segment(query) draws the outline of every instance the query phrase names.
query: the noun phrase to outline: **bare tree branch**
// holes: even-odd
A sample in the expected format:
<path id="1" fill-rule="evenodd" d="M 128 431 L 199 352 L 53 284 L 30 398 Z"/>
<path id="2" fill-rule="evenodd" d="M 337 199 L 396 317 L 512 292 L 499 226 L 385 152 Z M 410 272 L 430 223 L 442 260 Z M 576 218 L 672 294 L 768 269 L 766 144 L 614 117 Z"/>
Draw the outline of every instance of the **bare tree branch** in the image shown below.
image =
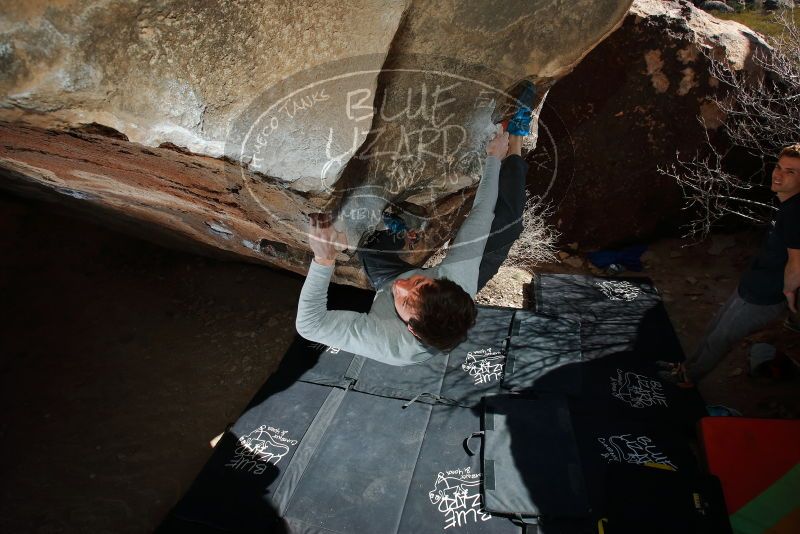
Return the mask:
<path id="1" fill-rule="evenodd" d="M 547 220 L 554 212 L 552 204 L 546 203 L 539 196 L 531 196 L 526 192 L 527 197 L 525 209 L 523 216 L 523 230 L 519 238 L 513 244 L 508 256 L 503 265 L 516 267 L 529 270 L 538 264 L 558 261 L 556 244 L 560 234 L 553 226 L 548 224 Z"/>
<path id="2" fill-rule="evenodd" d="M 737 70 L 726 61 L 707 53 L 711 75 L 719 81 L 722 91 L 712 100 L 727 118 L 722 126 L 733 147 L 743 148 L 762 160 L 762 174 L 767 160 L 783 147 L 797 143 L 800 136 L 800 31 L 790 16 L 781 13 L 777 19 L 782 27 L 782 34 L 770 39 L 771 48 L 754 52 L 753 61 L 764 74 L 758 76 L 746 70 Z M 722 216 L 730 214 L 758 223 L 767 222 L 775 209 L 770 205 L 752 200 L 750 191 L 760 182 L 752 177 L 742 178 L 725 169 L 723 163 L 728 152 L 721 154 L 708 138 L 708 129 L 704 128 L 707 139 L 699 152 L 689 161 L 682 161 L 676 153 L 676 163 L 665 168 L 659 168 L 660 173 L 676 180 L 682 190 L 685 201 L 684 209 L 692 211 L 694 217 L 686 227 L 686 236 L 702 240 Z"/>

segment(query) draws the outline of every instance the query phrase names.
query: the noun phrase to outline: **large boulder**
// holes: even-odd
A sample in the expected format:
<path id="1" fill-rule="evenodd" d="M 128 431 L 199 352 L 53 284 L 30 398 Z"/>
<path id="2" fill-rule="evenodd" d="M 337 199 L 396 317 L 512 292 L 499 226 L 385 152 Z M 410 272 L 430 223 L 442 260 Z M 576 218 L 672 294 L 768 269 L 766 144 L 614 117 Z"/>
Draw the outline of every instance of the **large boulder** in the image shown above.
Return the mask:
<path id="1" fill-rule="evenodd" d="M 601 248 L 676 233 L 686 219 L 679 185 L 657 171 L 675 161 L 677 150 L 688 160 L 708 139 L 724 147 L 725 140 L 719 127 L 725 119 L 711 99 L 725 90 L 709 73 L 709 55 L 728 62 L 734 70 L 748 70 L 757 75 L 760 69 L 753 59 L 754 52 L 767 46 L 759 35 L 735 21 L 722 21 L 684 1 L 636 0 L 620 28 L 593 50 L 572 72 L 552 88 L 541 116 L 539 147 L 532 155 L 529 182 L 533 191 L 544 196 L 555 204 L 553 222 L 561 232 L 564 243 L 578 242 L 583 249 Z"/>
<path id="2" fill-rule="evenodd" d="M 428 225 L 425 242 L 416 248 L 424 253 L 432 252 L 454 233 L 453 223 L 460 220 L 465 206 L 469 207 L 468 187 L 476 184 L 483 167 L 485 142 L 493 135 L 492 112 L 513 96 L 509 91 L 521 79 L 531 79 L 538 91 L 537 105 L 542 103 L 549 88 L 577 65 L 586 53 L 615 29 L 631 3 L 615 0 L 575 1 L 568 6 L 546 1 L 511 0 L 502 3 L 502 8 L 479 0 L 450 1 L 445 3 L 413 2 L 401 25 L 379 81 L 380 97 L 364 150 L 358 154 L 350 170 L 360 176 L 353 188 L 341 188 L 345 196 L 341 212 L 345 218 L 358 213 L 344 222 L 351 243 L 379 220 L 382 206 L 406 201 L 420 208 Z"/>
<path id="3" fill-rule="evenodd" d="M 3 67 L 0 77 L 1 104 L 6 118 L 20 117 L 46 127 L 98 123 L 114 128 L 134 142 L 152 147 L 168 141 L 200 155 L 223 156 L 230 125 L 264 90 L 300 71 L 351 57 L 374 55 L 372 69 L 380 69 L 407 5 L 397 0 L 320 0 L 301 2 L 229 2 L 222 0 L 181 1 L 69 0 L 57 3 L 35 0 L 4 7 L 0 20 L 0 55 Z"/>
<path id="4" fill-rule="evenodd" d="M 722 1 L 712 0 L 703 2 L 698 6 L 703 10 L 711 12 L 716 11 L 726 13 L 731 13 L 735 11 L 733 7 Z"/>
<path id="5" fill-rule="evenodd" d="M 0 17 L 0 132 L 0 169 L 4 170 L 1 187 L 66 203 L 134 233 L 303 272 L 309 259 L 304 231 L 307 214 L 321 209 L 336 209 L 352 244 L 373 225 L 384 203 L 406 202 L 417 205 L 426 220 L 431 249 L 451 235 L 468 209 L 470 193 L 480 174 L 483 146 L 491 132 L 490 114 L 497 104 L 511 98 L 507 90 L 523 77 L 536 81 L 541 102 L 548 87 L 565 75 L 622 21 L 631 0 L 517 1 L 497 5 L 476 0 L 452 0 L 436 4 L 420 0 L 268 1 L 103 0 L 51 2 L 33 0 L 4 9 Z M 337 268 L 337 280 L 359 284 L 365 282 L 354 257 Z"/>

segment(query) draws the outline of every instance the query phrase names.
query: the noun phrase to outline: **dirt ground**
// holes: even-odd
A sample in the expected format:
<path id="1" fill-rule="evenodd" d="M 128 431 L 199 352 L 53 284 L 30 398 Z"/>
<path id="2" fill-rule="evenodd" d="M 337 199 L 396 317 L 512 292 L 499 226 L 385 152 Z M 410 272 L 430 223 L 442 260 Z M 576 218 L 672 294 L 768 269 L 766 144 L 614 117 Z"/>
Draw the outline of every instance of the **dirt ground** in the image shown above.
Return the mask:
<path id="1" fill-rule="evenodd" d="M 0 397 L 4 407 L 0 430 L 0 532 L 150 532 L 187 488 L 210 454 L 209 440 L 231 423 L 278 363 L 294 334 L 294 315 L 303 278 L 261 267 L 213 260 L 167 250 L 64 215 L 56 207 L 0 195 L 0 288 L 4 311 L 0 329 Z M 759 237 L 754 233 L 743 233 L 684 249 L 678 239 L 653 243 L 645 272 L 662 289 L 671 317 L 685 349 L 691 351 L 711 316 L 733 287 Z M 778 382 L 747 377 L 746 354 L 750 342 L 769 341 L 788 353 L 800 353 L 800 337 L 777 326 L 742 343 L 704 382 L 701 389 L 709 404 L 725 404 L 753 416 L 796 417 L 800 408 L 799 378 Z M 483 295 L 487 299 L 521 304 L 525 273 L 510 272 Z M 589 272 L 581 258 L 571 255 L 561 264 L 541 267 L 552 272 Z"/>

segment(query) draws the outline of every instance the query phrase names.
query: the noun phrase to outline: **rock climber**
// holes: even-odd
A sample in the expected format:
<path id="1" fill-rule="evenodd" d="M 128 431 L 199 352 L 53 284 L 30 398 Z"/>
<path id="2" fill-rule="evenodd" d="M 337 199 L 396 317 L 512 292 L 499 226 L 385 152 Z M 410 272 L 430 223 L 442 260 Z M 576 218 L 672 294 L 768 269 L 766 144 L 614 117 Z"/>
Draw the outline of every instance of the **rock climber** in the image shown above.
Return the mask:
<path id="1" fill-rule="evenodd" d="M 327 309 L 327 292 L 336 261 L 337 247 L 346 246 L 346 239 L 335 228 L 330 214 L 314 214 L 310 217 L 309 242 L 314 255 L 300 297 L 296 322 L 297 331 L 304 338 L 392 365 L 410 365 L 447 353 L 465 339 L 476 318 L 475 294 L 494 276 L 521 232 L 525 197 L 525 179 L 528 167 L 521 154 L 524 137 L 530 133 L 536 89 L 533 83 L 526 81 L 520 84 L 512 113 L 502 121 L 500 130 L 488 144 L 483 174 L 476 192 L 471 211 L 448 248 L 446 257 L 435 267 L 422 269 L 403 261 L 395 251 L 405 243 L 396 230 L 405 226 L 401 220 L 367 236 L 359 250 L 359 255 L 369 280 L 376 293 L 370 311 L 363 313 Z"/>

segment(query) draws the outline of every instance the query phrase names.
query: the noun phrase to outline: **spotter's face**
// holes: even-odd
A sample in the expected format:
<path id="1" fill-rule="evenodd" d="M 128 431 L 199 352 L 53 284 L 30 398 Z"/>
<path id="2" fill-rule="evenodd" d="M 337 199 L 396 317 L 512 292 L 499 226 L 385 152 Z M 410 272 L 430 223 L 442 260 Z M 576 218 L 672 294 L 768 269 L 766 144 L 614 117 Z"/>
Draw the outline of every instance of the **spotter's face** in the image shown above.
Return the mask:
<path id="1" fill-rule="evenodd" d="M 772 176 L 771 188 L 773 192 L 778 193 L 778 196 L 782 201 L 800 192 L 800 158 L 782 156 L 778 161 L 773 171 Z"/>

